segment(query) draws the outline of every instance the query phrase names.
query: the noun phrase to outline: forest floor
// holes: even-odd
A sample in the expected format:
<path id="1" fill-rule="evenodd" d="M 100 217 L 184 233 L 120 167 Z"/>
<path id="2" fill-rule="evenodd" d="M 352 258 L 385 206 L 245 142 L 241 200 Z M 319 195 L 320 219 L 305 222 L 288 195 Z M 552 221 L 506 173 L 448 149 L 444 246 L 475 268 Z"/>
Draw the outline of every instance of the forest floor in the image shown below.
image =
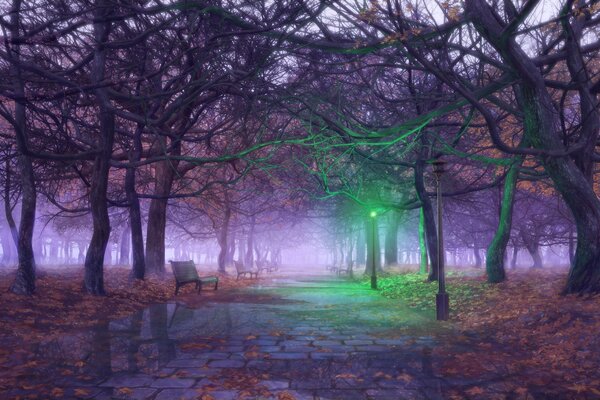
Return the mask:
<path id="1" fill-rule="evenodd" d="M 600 294 L 579 296 L 560 294 L 566 280 L 566 271 L 550 270 L 526 270 L 510 273 L 506 282 L 489 285 L 481 275 L 482 270 L 450 272 L 447 282 L 451 313 L 450 321 L 443 324 L 454 329 L 437 335 L 443 345 L 433 349 L 433 356 L 440 360 L 436 368 L 438 373 L 450 379 L 479 379 L 487 374 L 502 372 L 506 378 L 491 386 L 483 387 L 475 386 L 469 389 L 468 394 L 486 396 L 499 387 L 512 388 L 514 392 L 527 399 L 529 387 L 544 388 L 550 398 L 600 398 Z M 437 282 L 429 283 L 424 276 L 414 273 L 387 274 L 379 279 L 380 293 L 387 298 L 403 300 L 413 309 L 434 312 Z M 371 283 L 363 279 L 363 287 Z"/>
<path id="2" fill-rule="evenodd" d="M 83 268 L 69 267 L 62 268 L 54 267 L 49 269 L 38 271 L 35 294 L 29 297 L 14 294 L 8 290 L 16 272 L 0 270 L 0 341 L 8 336 L 30 341 L 45 339 L 50 335 L 59 336 L 74 329 L 92 327 L 107 319 L 114 320 L 125 317 L 152 304 L 163 303 L 175 299 L 175 282 L 170 270 L 162 277 L 151 276 L 142 281 L 130 279 L 130 267 L 106 267 L 104 277 L 107 296 L 90 296 L 83 288 Z M 180 290 L 177 300 L 202 302 L 210 300 L 214 295 L 211 284 L 203 289 L 200 296 L 196 296 L 194 285 L 185 285 Z M 246 279 L 237 280 L 229 275 L 219 277 L 219 290 L 248 287 L 258 281 Z M 5 352 L 15 350 L 3 348 Z M 3 351 L 0 347 L 0 358 Z"/>
<path id="3" fill-rule="evenodd" d="M 38 355 L 41 344 L 59 340 L 68 335 L 79 332 L 86 332 L 107 321 L 123 318 L 143 309 L 152 304 L 163 303 L 174 300 L 175 280 L 168 270 L 163 278 L 150 276 L 143 281 L 130 279 L 130 267 L 109 267 L 105 269 L 105 282 L 106 296 L 90 296 L 83 288 L 83 271 L 81 267 L 68 266 L 63 268 L 59 266 L 54 266 L 48 269 L 38 268 L 35 294 L 29 297 L 14 294 L 8 290 L 15 277 L 15 270 L 0 270 L 0 372 L 0 400 L 3 390 L 22 385 L 23 374 L 34 368 L 40 367 L 43 362 Z M 211 285 L 203 289 L 200 295 L 195 294 L 194 285 L 186 285 L 181 288 L 176 301 L 188 301 L 197 304 L 208 301 L 215 296 Z M 246 287 L 258 281 L 248 279 L 237 280 L 230 276 L 221 276 L 219 282 L 219 291 Z M 81 360 L 74 360 L 74 364 L 81 364 Z M 40 399 L 47 396 L 39 395 Z"/>

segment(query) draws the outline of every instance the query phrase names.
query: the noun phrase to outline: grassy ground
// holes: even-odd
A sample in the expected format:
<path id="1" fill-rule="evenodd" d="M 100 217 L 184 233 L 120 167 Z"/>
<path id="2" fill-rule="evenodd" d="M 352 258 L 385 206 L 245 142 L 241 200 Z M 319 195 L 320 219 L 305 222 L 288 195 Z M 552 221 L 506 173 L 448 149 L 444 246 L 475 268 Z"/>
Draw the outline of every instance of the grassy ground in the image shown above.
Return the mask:
<path id="1" fill-rule="evenodd" d="M 600 391 L 600 295 L 587 296 L 559 295 L 567 276 L 565 271 L 539 270 L 524 271 L 510 274 L 506 282 L 492 285 L 487 283 L 480 272 L 474 277 L 472 271 L 450 273 L 446 283 L 450 298 L 451 314 L 450 322 L 443 323 L 454 328 L 453 333 L 442 340 L 448 345 L 435 349 L 434 354 L 446 360 L 439 365 L 439 372 L 450 377 L 477 378 L 489 371 L 504 370 L 507 375 L 518 376 L 524 386 L 518 390 L 526 399 L 528 387 L 555 387 L 563 392 L 565 388 L 572 392 L 574 398 L 599 398 Z M 428 282 L 425 276 L 414 273 L 402 273 L 379 277 L 380 294 L 389 298 L 403 299 L 411 307 L 427 310 L 434 310 L 437 284 Z M 486 396 L 486 388 L 476 388 L 472 394 Z M 368 286 L 370 281 L 364 280 L 360 284 Z"/>

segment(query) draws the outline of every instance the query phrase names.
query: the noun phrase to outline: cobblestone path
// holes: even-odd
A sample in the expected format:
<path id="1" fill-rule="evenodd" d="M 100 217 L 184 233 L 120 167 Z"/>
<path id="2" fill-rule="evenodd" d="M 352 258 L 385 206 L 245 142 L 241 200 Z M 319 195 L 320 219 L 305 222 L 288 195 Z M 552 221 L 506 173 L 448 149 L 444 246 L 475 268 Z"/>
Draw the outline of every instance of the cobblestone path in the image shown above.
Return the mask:
<path id="1" fill-rule="evenodd" d="M 378 294 L 357 284 L 329 277 L 306 277 L 295 279 L 274 279 L 263 285 L 234 293 L 210 295 L 203 293 L 199 296 L 211 296 L 209 301 L 195 305 L 177 303 L 156 305 L 126 319 L 110 322 L 82 338 L 65 338 L 64 346 L 68 352 L 69 339 L 79 351 L 87 352 L 86 362 L 90 369 L 85 376 L 62 376 L 53 383 L 64 389 L 63 398 L 124 399 L 150 399 L 157 400 L 190 399 L 216 400 L 241 399 L 434 399 L 443 398 L 444 383 L 432 374 L 431 348 L 436 345 L 432 337 L 415 334 L 413 328 L 431 325 L 432 316 L 419 314 L 397 302 L 385 299 Z"/>

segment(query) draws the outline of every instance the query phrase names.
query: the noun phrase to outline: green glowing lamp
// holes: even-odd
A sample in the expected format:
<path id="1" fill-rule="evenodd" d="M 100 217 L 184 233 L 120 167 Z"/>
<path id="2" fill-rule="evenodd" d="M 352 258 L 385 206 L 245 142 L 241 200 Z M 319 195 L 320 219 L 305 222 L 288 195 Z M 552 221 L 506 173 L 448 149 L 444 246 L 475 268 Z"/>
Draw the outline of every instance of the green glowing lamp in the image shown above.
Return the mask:
<path id="1" fill-rule="evenodd" d="M 371 211 L 370 213 L 370 217 L 375 218 L 377 216 L 377 212 L 375 211 Z"/>

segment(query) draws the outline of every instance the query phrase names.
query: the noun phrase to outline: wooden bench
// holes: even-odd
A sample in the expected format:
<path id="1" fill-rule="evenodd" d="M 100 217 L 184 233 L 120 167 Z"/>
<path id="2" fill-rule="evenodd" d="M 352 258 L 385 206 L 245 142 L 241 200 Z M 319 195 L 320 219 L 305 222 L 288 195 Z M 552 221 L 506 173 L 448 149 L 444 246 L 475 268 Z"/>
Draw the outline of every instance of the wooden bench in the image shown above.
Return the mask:
<path id="1" fill-rule="evenodd" d="M 354 261 L 353 261 L 346 267 L 341 267 L 337 268 L 337 275 L 339 276 L 343 274 L 352 275 L 354 265 Z"/>
<path id="2" fill-rule="evenodd" d="M 214 283 L 214 290 L 217 290 L 219 278 L 216 276 L 199 277 L 195 264 L 192 260 L 186 261 L 174 261 L 170 260 L 170 262 L 176 282 L 175 296 L 177 295 L 180 287 L 189 283 L 195 283 L 197 291 L 200 292 L 204 283 Z"/>
<path id="3" fill-rule="evenodd" d="M 244 266 L 244 264 L 240 261 L 238 261 L 234 260 L 234 264 L 236 268 L 237 272 L 237 276 L 236 280 L 238 280 L 240 276 L 241 276 L 249 275 L 251 280 L 253 276 L 253 274 L 256 279 L 258 276 L 258 270 L 250 269 Z"/>
<path id="4" fill-rule="evenodd" d="M 256 263 L 258 272 L 263 271 L 263 270 L 269 273 L 276 271 L 278 271 L 278 266 L 274 264 L 270 263 L 266 261 L 257 261 Z"/>

